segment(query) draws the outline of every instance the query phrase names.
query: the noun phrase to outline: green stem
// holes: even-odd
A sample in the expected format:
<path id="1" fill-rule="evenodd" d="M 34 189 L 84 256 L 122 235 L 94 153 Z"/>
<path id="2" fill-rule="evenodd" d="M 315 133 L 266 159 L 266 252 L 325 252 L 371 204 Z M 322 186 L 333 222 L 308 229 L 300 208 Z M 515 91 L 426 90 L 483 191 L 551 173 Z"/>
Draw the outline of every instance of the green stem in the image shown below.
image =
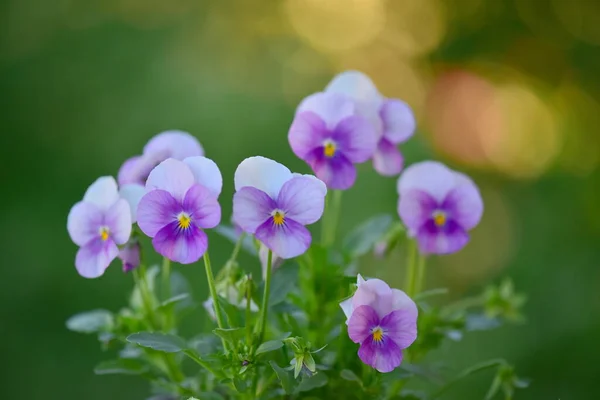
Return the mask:
<path id="1" fill-rule="evenodd" d="M 342 192 L 341 190 L 333 190 L 330 195 L 326 196 L 326 201 L 329 204 L 326 204 L 325 217 L 323 229 L 323 245 L 326 247 L 333 245 L 335 241 L 336 232 L 340 213 Z M 327 200 L 331 196 L 332 196 L 331 202 Z"/>
<path id="2" fill-rule="evenodd" d="M 252 333 L 251 318 L 252 320 L 251 311 L 251 304 L 252 300 L 250 290 L 249 291 L 247 287 L 246 292 L 246 304 L 245 315 L 246 333 L 246 337 L 247 345 L 251 347 L 252 347 Z"/>
<path id="3" fill-rule="evenodd" d="M 268 253 L 267 264 L 264 291 L 262 302 L 261 313 L 261 317 L 259 323 L 258 337 L 259 339 L 258 343 L 261 344 L 263 340 L 264 336 L 267 319 L 268 311 L 270 289 L 272 272 L 272 252 L 270 249 Z"/>
<path id="4" fill-rule="evenodd" d="M 207 251 L 206 251 L 203 258 L 204 260 L 206 274 L 209 287 L 210 294 L 213 301 L 213 306 L 215 311 L 215 315 L 217 322 L 218 327 L 222 329 L 224 328 L 223 318 L 221 313 L 221 309 L 216 289 L 213 273 L 209 256 Z M 222 343 L 225 351 L 227 354 L 228 349 L 226 341 L 222 338 Z"/>
<path id="5" fill-rule="evenodd" d="M 402 389 L 405 385 L 406 384 L 406 380 L 398 380 L 392 384 L 388 393 L 386 397 L 384 398 L 389 399 L 391 399 L 395 397 Z"/>
<path id="6" fill-rule="evenodd" d="M 412 298 L 414 297 L 416 288 L 416 280 L 417 272 L 416 274 L 417 266 L 417 249 L 415 241 L 412 240 L 408 242 L 407 274 L 406 277 L 406 292 L 409 297 Z"/>
<path id="7" fill-rule="evenodd" d="M 163 300 L 168 300 L 171 296 L 170 273 L 170 260 L 164 256 L 162 266 L 162 284 L 161 288 L 163 297 Z"/>
<path id="8" fill-rule="evenodd" d="M 245 240 L 246 233 L 242 232 L 239 237 L 234 248 L 234 249 L 228 262 L 230 263 L 236 261 L 238 255 L 241 249 L 243 242 L 244 238 Z"/>
<path id="9" fill-rule="evenodd" d="M 419 253 L 417 257 L 417 265 L 416 282 L 415 295 L 421 293 L 425 279 L 426 271 L 426 257 L 423 255 Z"/>
<path id="10" fill-rule="evenodd" d="M 321 244 L 326 247 L 327 243 L 328 230 L 329 222 L 328 224 L 329 218 L 331 204 L 330 206 L 330 194 L 328 193 L 325 197 L 324 212 L 321 221 Z"/>

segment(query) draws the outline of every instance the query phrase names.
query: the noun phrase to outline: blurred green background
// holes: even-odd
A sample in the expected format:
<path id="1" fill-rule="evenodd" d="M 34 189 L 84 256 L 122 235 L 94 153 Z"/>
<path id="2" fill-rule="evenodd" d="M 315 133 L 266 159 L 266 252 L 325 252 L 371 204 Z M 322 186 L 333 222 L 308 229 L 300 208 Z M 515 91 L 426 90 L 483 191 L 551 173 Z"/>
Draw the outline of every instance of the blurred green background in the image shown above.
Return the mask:
<path id="1" fill-rule="evenodd" d="M 115 175 L 122 161 L 139 152 L 151 136 L 165 129 L 185 129 L 200 139 L 208 156 L 218 163 L 226 181 L 221 203 L 226 221 L 231 213 L 232 178 L 236 165 L 245 157 L 260 154 L 277 160 L 297 171 L 309 171 L 291 152 L 286 137 L 296 103 L 308 94 L 320 90 L 336 72 L 356 68 L 370 75 L 385 96 L 406 99 L 419 119 L 419 131 L 403 149 L 408 163 L 434 157 L 471 174 L 480 186 L 487 210 L 468 247 L 458 254 L 433 260 L 429 270 L 430 287 L 446 285 L 455 297 L 478 292 L 487 284 L 509 275 L 529 298 L 525 308 L 527 324 L 467 335 L 465 341 L 446 345 L 437 356 L 459 367 L 502 355 L 516 364 L 519 375 L 531 378 L 531 388 L 517 394 L 517 399 L 599 399 L 600 317 L 600 135 L 600 3 L 592 0 L 291 0 L 281 1 L 107 0 L 6 0 L 0 4 L 0 148 L 2 264 L 0 323 L 2 365 L 0 399 L 143 399 L 147 394 L 146 384 L 134 378 L 93 375 L 94 364 L 105 358 L 94 338 L 67 332 L 64 322 L 72 313 L 95 308 L 117 309 L 125 303 L 133 280 L 115 263 L 101 279 L 87 280 L 78 276 L 73 265 L 76 248 L 66 233 L 66 213 L 99 175 Z M 344 196 L 341 231 L 347 231 L 369 215 L 396 210 L 395 180 L 380 177 L 365 163 L 354 188 Z M 383 277 L 394 286 L 402 285 L 402 259 L 394 257 L 383 263 L 367 257 L 360 268 L 366 275 Z M 483 373 L 458 385 L 445 399 L 481 399 L 492 377 Z M 200 266 L 177 266 L 194 283 L 198 302 L 207 294 Z M 217 266 L 229 255 L 230 244 L 211 233 L 211 255 Z M 189 330 L 202 328 L 205 315 L 201 309 L 188 318 Z M 251 258 L 242 258 L 251 269 L 258 270 Z"/>

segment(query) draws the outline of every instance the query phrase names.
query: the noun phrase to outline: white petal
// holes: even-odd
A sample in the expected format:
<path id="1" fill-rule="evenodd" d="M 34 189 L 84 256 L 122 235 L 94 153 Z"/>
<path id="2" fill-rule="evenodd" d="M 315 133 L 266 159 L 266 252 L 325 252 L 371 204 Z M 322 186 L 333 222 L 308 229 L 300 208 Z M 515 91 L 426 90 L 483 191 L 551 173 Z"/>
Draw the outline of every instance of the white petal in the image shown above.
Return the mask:
<path id="1" fill-rule="evenodd" d="M 350 70 L 341 73 L 335 76 L 327 86 L 325 91 L 330 92 L 342 93 L 350 97 L 354 100 L 363 103 L 382 103 L 382 97 L 372 80 L 365 74 L 359 71 Z"/>
<path id="2" fill-rule="evenodd" d="M 102 210 L 108 210 L 119 198 L 116 180 L 110 176 L 105 176 L 97 179 L 87 190 L 83 199 L 85 202 L 89 202 L 95 205 Z"/>
<path id="3" fill-rule="evenodd" d="M 186 192 L 194 183 L 194 176 L 188 166 L 181 161 L 170 158 L 161 163 L 151 171 L 146 182 L 146 190 L 150 191 L 154 189 L 161 189 L 167 191 L 176 199 L 182 201 Z"/>
<path id="4" fill-rule="evenodd" d="M 348 320 L 351 316 L 353 311 L 352 298 L 349 298 L 345 300 L 339 303 L 339 304 L 343 311 L 346 317 L 346 325 L 348 322 Z"/>
<path id="5" fill-rule="evenodd" d="M 277 199 L 280 190 L 284 183 L 291 179 L 293 175 L 287 167 L 273 160 L 260 156 L 256 156 L 245 159 L 237 168 L 234 177 L 234 182 L 236 191 L 244 187 L 248 186 L 256 188 L 268 194 L 273 199 Z"/>
<path id="6" fill-rule="evenodd" d="M 439 202 L 443 201 L 449 191 L 453 189 L 456 185 L 456 177 L 455 173 L 443 164 L 435 161 L 424 161 L 412 165 L 405 169 L 398 180 L 397 187 L 398 193 L 401 195 L 408 190 L 415 189 L 421 190 L 427 193 Z"/>
<path id="7" fill-rule="evenodd" d="M 137 220 L 137 207 L 141 199 L 146 192 L 144 186 L 137 184 L 124 184 L 119 190 L 119 194 L 121 198 L 125 199 L 128 203 L 130 208 L 132 223 L 135 223 Z"/>
<path id="8" fill-rule="evenodd" d="M 183 160 L 184 163 L 188 165 L 194 176 L 196 182 L 206 187 L 213 194 L 217 197 L 220 195 L 223 183 L 221 172 L 215 162 L 205 157 L 199 156 L 194 157 L 189 157 Z"/>
<path id="9" fill-rule="evenodd" d="M 365 283 L 367 281 L 361 276 L 363 275 L 359 274 L 357 276 L 357 286 L 360 287 L 360 285 Z"/>

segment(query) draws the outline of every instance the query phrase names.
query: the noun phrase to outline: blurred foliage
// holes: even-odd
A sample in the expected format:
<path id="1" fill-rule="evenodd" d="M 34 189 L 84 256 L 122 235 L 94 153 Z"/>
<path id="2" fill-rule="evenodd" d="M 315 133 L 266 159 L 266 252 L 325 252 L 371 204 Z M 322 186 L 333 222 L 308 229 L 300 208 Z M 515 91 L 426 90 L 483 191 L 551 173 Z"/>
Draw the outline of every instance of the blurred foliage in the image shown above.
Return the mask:
<path id="1" fill-rule="evenodd" d="M 145 384 L 129 377 L 95 376 L 91 371 L 98 360 L 111 358 L 100 354 L 94 342 L 66 330 L 66 317 L 85 309 L 115 309 L 126 300 L 133 279 L 113 265 L 102 278 L 91 281 L 77 276 L 73 264 L 75 249 L 65 230 L 67 212 L 97 175 L 115 174 L 123 159 L 138 153 L 148 138 L 164 129 L 185 129 L 198 137 L 224 174 L 223 215 L 229 216 L 232 172 L 242 158 L 260 153 L 300 171 L 308 169 L 290 151 L 286 135 L 295 105 L 304 96 L 321 88 L 335 72 L 352 67 L 370 74 L 385 96 L 407 99 L 419 117 L 420 133 L 403 148 L 407 163 L 434 156 L 472 174 L 482 190 L 487 210 L 467 249 L 455 255 L 432 260 L 429 287 L 449 287 L 451 297 L 477 292 L 499 276 L 510 275 L 529 300 L 524 306 L 528 324 L 503 328 L 481 337 L 474 331 L 469 342 L 450 343 L 437 354 L 464 366 L 502 354 L 515 363 L 520 375 L 532 378 L 524 398 L 598 398 L 595 359 L 599 358 L 600 310 L 598 257 L 600 232 L 600 137 L 596 131 L 600 121 L 600 24 L 600 5 L 591 0 L 401 0 L 173 1 L 169 2 L 134 0 L 45 2 L 37 0 L 8 0 L 0 3 L 0 146 L 2 197 L 0 201 L 3 265 L 0 350 L 5 364 L 0 380 L 0 398 L 69 399 L 144 399 Z M 344 197 L 342 231 L 349 230 L 372 213 L 391 213 L 396 207 L 395 181 L 379 177 L 365 164 L 354 189 Z M 402 283 L 401 254 L 383 262 L 366 254 L 360 268 L 366 276 L 378 275 L 397 287 Z M 483 373 L 458 383 L 441 398 L 461 400 L 485 392 L 491 377 Z M 223 265 L 231 249 L 229 242 L 213 234 L 209 236 L 215 265 Z M 199 266 L 176 266 L 201 293 L 206 284 Z M 201 328 L 201 308 L 186 318 L 188 333 Z M 493 308 L 511 308 L 500 291 L 488 294 Z M 258 276 L 261 267 L 251 257 L 242 254 L 239 262 Z M 507 370 L 498 379 L 500 387 L 516 379 Z"/>

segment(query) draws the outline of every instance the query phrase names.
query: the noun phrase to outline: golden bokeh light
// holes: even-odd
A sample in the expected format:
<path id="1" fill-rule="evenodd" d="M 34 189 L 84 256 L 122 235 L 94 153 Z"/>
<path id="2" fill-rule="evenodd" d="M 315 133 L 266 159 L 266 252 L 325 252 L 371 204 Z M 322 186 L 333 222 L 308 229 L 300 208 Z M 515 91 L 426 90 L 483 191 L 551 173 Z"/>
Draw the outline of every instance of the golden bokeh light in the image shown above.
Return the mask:
<path id="1" fill-rule="evenodd" d="M 532 90 L 524 84 L 511 82 L 498 87 L 496 94 L 496 101 L 502 114 L 501 125 L 502 134 L 501 141 L 483 142 L 485 151 L 492 164 L 501 171 L 517 178 L 535 178 L 547 170 L 560 151 L 562 143 L 557 120 L 546 103 Z M 489 127 L 497 121 L 489 121 Z"/>
<path id="2" fill-rule="evenodd" d="M 366 45 L 376 38 L 385 25 L 385 0 L 287 0 L 284 4 L 284 11 L 299 37 L 320 51 L 327 52 L 343 51 Z"/>
<path id="3" fill-rule="evenodd" d="M 501 141 L 501 113 L 495 101 L 495 88 L 491 83 L 474 73 L 461 70 L 451 70 L 442 74 L 429 92 L 427 101 L 426 122 L 430 132 L 434 148 L 453 158 L 472 165 L 487 165 L 488 159 L 484 147 L 484 140 L 488 146 L 493 146 Z"/>
<path id="4" fill-rule="evenodd" d="M 426 54 L 436 48 L 443 38 L 446 30 L 446 20 L 441 2 L 434 0 L 405 0 L 401 1 L 389 1 L 386 14 L 387 18 L 384 30 L 381 34 L 381 40 L 389 44 L 399 55 L 412 56 L 418 56 Z"/>

